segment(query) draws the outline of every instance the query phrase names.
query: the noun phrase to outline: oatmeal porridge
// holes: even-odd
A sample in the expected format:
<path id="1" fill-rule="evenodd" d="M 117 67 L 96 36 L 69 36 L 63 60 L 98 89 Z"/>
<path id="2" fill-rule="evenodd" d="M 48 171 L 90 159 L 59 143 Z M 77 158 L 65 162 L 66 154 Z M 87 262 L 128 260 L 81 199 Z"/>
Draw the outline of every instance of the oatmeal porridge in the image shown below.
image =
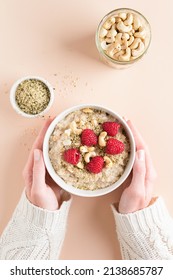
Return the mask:
<path id="1" fill-rule="evenodd" d="M 49 157 L 52 165 L 56 173 L 68 184 L 80 189 L 89 190 L 94 190 L 108 187 L 117 181 L 121 176 L 123 174 L 130 156 L 130 145 L 129 140 L 121 124 L 116 119 L 116 118 L 102 110 L 86 108 L 78 110 L 69 114 L 55 126 L 49 140 Z"/>

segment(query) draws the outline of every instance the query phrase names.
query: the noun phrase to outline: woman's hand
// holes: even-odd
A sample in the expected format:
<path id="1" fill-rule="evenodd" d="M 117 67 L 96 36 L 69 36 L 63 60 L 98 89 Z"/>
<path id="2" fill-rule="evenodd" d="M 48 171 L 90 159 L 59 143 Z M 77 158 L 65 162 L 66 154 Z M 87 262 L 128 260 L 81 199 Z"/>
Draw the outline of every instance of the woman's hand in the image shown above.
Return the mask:
<path id="1" fill-rule="evenodd" d="M 52 120 L 48 120 L 40 132 L 34 143 L 32 148 L 27 162 L 23 171 L 23 176 L 25 184 L 27 197 L 31 203 L 41 208 L 49 210 L 58 210 L 60 203 L 60 188 L 50 177 L 46 170 L 43 158 L 42 147 L 45 134 Z"/>
<path id="2" fill-rule="evenodd" d="M 151 201 L 154 184 L 156 177 L 156 172 L 154 167 L 152 161 L 149 150 L 142 137 L 140 134 L 131 122 L 132 121 L 127 121 L 127 125 L 128 124 L 134 136 L 136 144 L 136 149 L 137 147 L 135 162 L 133 168 L 132 179 L 130 184 L 124 186 L 126 187 L 123 192 L 120 199 L 119 204 L 119 209 L 118 207 L 119 212 L 124 214 L 131 213 L 144 208 L 148 206 Z"/>

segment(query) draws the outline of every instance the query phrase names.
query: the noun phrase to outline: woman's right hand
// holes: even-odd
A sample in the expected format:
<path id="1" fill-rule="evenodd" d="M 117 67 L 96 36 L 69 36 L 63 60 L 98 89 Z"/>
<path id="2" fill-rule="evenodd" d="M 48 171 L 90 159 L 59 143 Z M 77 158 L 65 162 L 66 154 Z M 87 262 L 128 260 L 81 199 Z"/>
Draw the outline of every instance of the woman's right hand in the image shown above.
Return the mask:
<path id="1" fill-rule="evenodd" d="M 131 183 L 128 179 L 123 185 L 124 189 L 121 196 L 118 209 L 120 213 L 124 214 L 131 213 L 144 208 L 153 202 L 152 197 L 153 190 L 156 177 L 156 172 L 152 162 L 151 156 L 148 148 L 142 137 L 131 121 L 127 121 L 127 125 L 128 124 L 134 136 L 136 145 L 136 156 L 133 168 Z"/>
<path id="2" fill-rule="evenodd" d="M 60 205 L 60 187 L 51 179 L 49 174 L 47 173 L 43 158 L 42 147 L 45 134 L 52 120 L 48 120 L 43 127 L 36 139 L 30 152 L 29 157 L 23 171 L 23 176 L 25 184 L 27 197 L 31 203 L 41 208 L 49 210 L 57 210 Z"/>

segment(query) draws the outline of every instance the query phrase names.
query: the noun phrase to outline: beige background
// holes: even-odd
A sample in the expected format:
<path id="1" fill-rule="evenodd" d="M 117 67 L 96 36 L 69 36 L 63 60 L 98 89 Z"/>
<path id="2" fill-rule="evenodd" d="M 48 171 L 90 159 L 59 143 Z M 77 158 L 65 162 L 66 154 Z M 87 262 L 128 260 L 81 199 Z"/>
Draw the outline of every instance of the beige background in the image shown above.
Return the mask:
<path id="1" fill-rule="evenodd" d="M 172 18 L 173 2 L 166 0 L 153 1 L 91 0 L 86 1 L 76 0 L 49 0 L 0 0 L 0 136 L 0 233 L 4 229 L 18 201 L 23 188 L 22 170 L 28 156 L 30 148 L 38 131 L 42 125 L 43 119 L 30 120 L 17 115 L 10 106 L 9 97 L 9 90 L 16 79 L 26 75 L 38 75 L 44 77 L 56 88 L 54 105 L 46 118 L 50 115 L 54 115 L 71 106 L 87 102 L 98 103 L 106 106 L 133 120 L 142 133 L 150 148 L 159 177 L 154 192 L 163 196 L 169 209 L 173 213 L 172 197 L 173 193 L 173 174 L 172 170 L 173 162 L 173 133 L 172 124 L 173 108 L 172 85 L 173 61 Z M 114 222 L 109 204 L 115 200 L 115 192 L 103 197 L 93 199 L 87 198 L 74 197 L 69 217 L 68 229 L 61 256 L 62 259 L 115 259 L 119 257 L 114 229 Z M 108 12 L 115 8 L 127 6 L 136 9 L 145 15 L 151 24 L 152 28 L 152 43 L 148 53 L 140 63 L 126 70 L 115 70 L 103 64 L 99 59 L 94 40 L 95 30 L 101 18 Z"/>

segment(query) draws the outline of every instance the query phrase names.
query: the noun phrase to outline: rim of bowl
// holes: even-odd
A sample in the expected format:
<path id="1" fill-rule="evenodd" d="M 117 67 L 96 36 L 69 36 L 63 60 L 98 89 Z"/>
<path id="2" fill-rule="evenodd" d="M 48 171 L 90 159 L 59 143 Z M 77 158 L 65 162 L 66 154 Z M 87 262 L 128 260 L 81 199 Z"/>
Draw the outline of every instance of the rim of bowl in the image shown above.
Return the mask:
<path id="1" fill-rule="evenodd" d="M 113 10 L 108 13 L 102 18 L 97 27 L 96 33 L 95 36 L 95 42 L 98 50 L 101 55 L 112 62 L 112 63 L 116 64 L 125 65 L 129 65 L 134 63 L 141 59 L 146 53 L 147 52 L 149 47 L 151 43 L 152 34 L 151 31 L 151 26 L 149 22 L 144 15 L 139 12 L 136 10 L 129 8 L 119 8 L 114 10 Z M 124 62 L 122 61 L 117 60 L 113 59 L 106 54 L 102 48 L 99 39 L 99 35 L 100 27 L 101 29 L 103 22 L 104 24 L 105 19 L 112 15 L 114 14 L 112 13 L 123 11 L 123 10 L 130 11 L 139 14 L 146 22 L 149 28 L 149 40 L 148 45 L 145 50 L 140 56 L 133 60 Z"/>
<path id="2" fill-rule="evenodd" d="M 132 169 L 134 163 L 135 157 L 135 141 L 132 133 L 130 129 L 125 121 L 117 112 L 115 112 L 108 108 L 101 105 L 91 104 L 83 104 L 75 106 L 74 106 L 67 109 L 59 114 L 52 122 L 48 128 L 44 138 L 43 145 L 43 154 L 46 167 L 50 175 L 55 182 L 63 189 L 72 194 L 85 197 L 92 197 L 101 196 L 107 194 L 111 192 L 120 186 L 126 179 L 130 173 Z M 126 132 L 130 142 L 131 151 L 129 160 L 126 167 L 124 172 L 118 181 L 111 185 L 107 187 L 101 189 L 95 190 L 82 190 L 66 183 L 65 182 L 54 170 L 50 160 L 48 152 L 49 148 L 49 140 L 50 136 L 54 129 L 57 123 L 63 119 L 69 114 L 72 112 L 83 109 L 84 108 L 91 108 L 101 110 L 106 112 L 114 116 L 123 126 Z"/>
<path id="3" fill-rule="evenodd" d="M 41 77 L 37 76 L 25 76 L 15 81 L 11 88 L 10 93 L 10 101 L 13 108 L 17 113 L 25 117 L 30 118 L 34 118 L 40 116 L 41 116 L 47 112 L 51 107 L 53 103 L 54 99 L 54 93 L 53 88 L 49 82 L 45 79 Z M 47 87 L 50 93 L 50 100 L 46 108 L 41 112 L 37 114 L 28 114 L 21 110 L 17 103 L 15 98 L 16 90 L 19 85 L 20 84 L 24 81 L 26 80 L 30 80 L 33 79 L 38 80 L 44 83 Z"/>

